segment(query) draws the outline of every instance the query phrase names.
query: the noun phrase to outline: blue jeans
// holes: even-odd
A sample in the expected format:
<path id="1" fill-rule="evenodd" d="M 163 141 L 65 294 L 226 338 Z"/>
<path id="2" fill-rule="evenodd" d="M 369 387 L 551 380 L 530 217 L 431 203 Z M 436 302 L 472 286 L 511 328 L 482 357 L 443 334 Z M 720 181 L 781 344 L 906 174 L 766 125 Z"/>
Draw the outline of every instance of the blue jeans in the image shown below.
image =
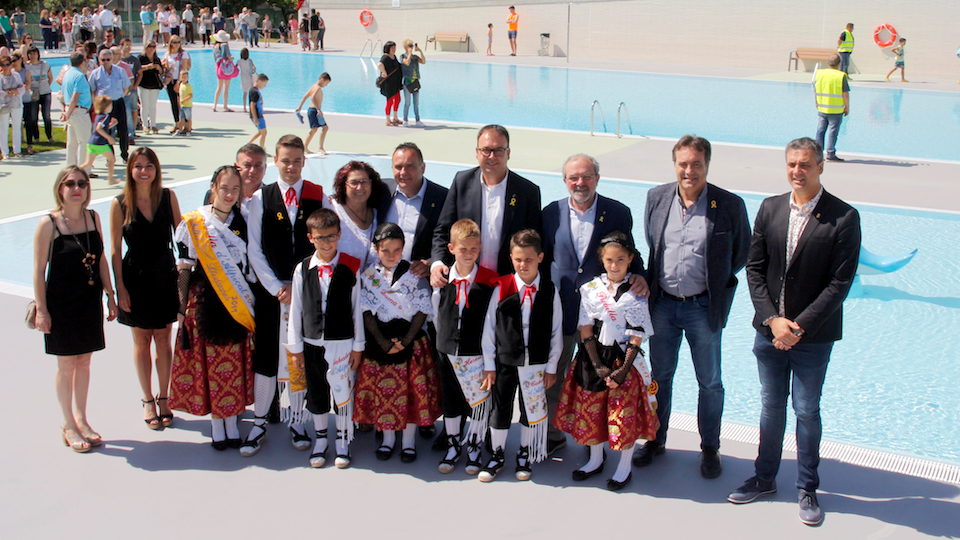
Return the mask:
<path id="1" fill-rule="evenodd" d="M 678 363 L 678 356 L 682 338 L 685 334 L 689 345 L 699 388 L 698 409 L 698 425 L 701 437 L 701 447 L 720 448 L 720 426 L 724 400 L 724 390 L 721 379 L 721 329 L 714 331 L 710 329 L 708 312 L 709 300 L 705 297 L 693 301 L 679 302 L 666 297 L 656 299 L 651 315 L 655 333 L 650 339 L 650 348 L 652 376 L 659 386 L 657 397 L 658 405 L 657 413 L 660 423 L 656 441 L 661 444 L 665 444 L 671 410 L 672 382 Z"/>
<path id="2" fill-rule="evenodd" d="M 839 70 L 845 73 L 849 73 L 849 67 L 850 57 L 852 53 L 848 52 L 841 52 L 837 54 L 839 54 L 840 60 Z"/>
<path id="3" fill-rule="evenodd" d="M 822 427 L 820 413 L 820 400 L 833 342 L 805 344 L 801 341 L 787 352 L 776 349 L 771 340 L 758 332 L 756 336 L 753 351 L 757 359 L 761 390 L 760 443 L 758 457 L 755 462 L 756 476 L 765 480 L 775 479 L 780 465 L 786 421 L 787 398 L 792 389 L 793 394 L 792 401 L 797 420 L 796 432 L 798 471 L 797 488 L 815 492 L 819 485 L 818 466 Z"/>
<path id="4" fill-rule="evenodd" d="M 411 98 L 413 102 L 415 119 L 418 123 L 420 121 L 419 106 L 419 97 L 420 93 L 419 91 L 411 93 L 405 85 L 403 88 L 404 101 L 403 112 L 403 118 L 404 122 L 408 122 L 408 116 L 411 100 Z"/>
<path id="5" fill-rule="evenodd" d="M 135 137 L 135 133 L 136 125 L 133 121 L 133 113 L 134 107 L 137 103 L 134 101 L 136 97 L 135 93 L 131 93 L 130 95 L 124 96 L 123 100 L 126 108 L 127 131 L 129 140 L 133 140 Z"/>
<path id="6" fill-rule="evenodd" d="M 836 143 L 840 127 L 843 117 L 843 113 L 833 114 L 826 114 L 818 111 L 819 118 L 816 139 L 823 149 L 825 153 L 825 157 L 835 157 L 836 153 Z M 825 140 L 826 135 L 826 145 L 824 145 Z"/>

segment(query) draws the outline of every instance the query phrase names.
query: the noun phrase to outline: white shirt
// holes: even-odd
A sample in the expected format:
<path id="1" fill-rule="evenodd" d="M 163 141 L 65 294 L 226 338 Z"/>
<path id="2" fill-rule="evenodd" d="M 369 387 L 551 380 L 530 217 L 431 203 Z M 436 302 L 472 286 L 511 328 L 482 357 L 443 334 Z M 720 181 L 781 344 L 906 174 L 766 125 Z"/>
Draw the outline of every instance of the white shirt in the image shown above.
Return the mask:
<path id="1" fill-rule="evenodd" d="M 568 203 L 569 211 L 570 228 L 573 242 L 579 262 L 583 262 L 593 234 L 597 207 L 599 197 L 595 193 L 593 203 L 585 212 L 581 213 L 574 207 L 574 203 L 572 197 Z"/>
<path id="2" fill-rule="evenodd" d="M 423 180 L 421 187 L 418 192 L 411 197 L 408 197 L 397 187 L 393 199 L 386 216 L 386 222 L 397 224 L 404 233 L 405 241 L 402 256 L 404 260 L 410 260 L 417 226 L 421 213 L 427 181 Z"/>
<path id="3" fill-rule="evenodd" d="M 286 348 L 292 354 L 303 353 L 303 342 L 319 347 L 323 346 L 325 340 L 321 339 L 304 338 L 302 330 L 303 293 L 303 280 L 302 265 L 298 264 L 294 272 L 291 293 L 291 303 L 290 307 Z M 363 318 L 360 308 L 360 284 L 358 281 L 352 289 L 351 297 L 352 311 L 354 322 L 354 336 L 352 350 L 356 352 L 363 352 L 365 348 L 365 330 L 363 324 Z M 322 306 L 326 309 L 326 299 L 332 277 L 325 274 L 319 278 L 321 295 L 320 300 Z M 316 252 L 310 259 L 308 269 L 328 264 L 334 270 L 339 262 L 339 251 L 329 263 L 321 262 Z"/>
<path id="4" fill-rule="evenodd" d="M 185 22 L 192 22 L 194 18 L 194 14 L 193 14 L 192 10 L 184 10 L 182 14 L 182 20 Z"/>
<path id="5" fill-rule="evenodd" d="M 461 318 L 463 310 L 466 306 L 466 295 L 468 295 L 470 288 L 475 281 L 478 271 L 479 266 L 475 263 L 470 273 L 466 276 L 461 276 L 456 269 L 456 263 L 450 267 L 449 276 L 449 283 L 454 284 L 455 280 L 466 279 L 466 285 L 459 284 L 458 297 L 464 301 L 458 301 L 458 314 Z M 439 316 L 439 308 L 441 288 L 434 288 L 432 296 L 433 311 L 436 316 Z M 458 324 L 463 320 L 458 319 Z"/>
<path id="6" fill-rule="evenodd" d="M 114 17 L 114 13 L 109 9 L 105 9 L 99 14 L 100 26 L 105 27 L 113 26 Z"/>
<path id="7" fill-rule="evenodd" d="M 338 245 L 338 251 L 354 257 L 360 260 L 360 272 L 364 271 L 371 266 L 378 262 L 379 258 L 372 240 L 375 231 L 378 225 L 375 211 L 372 222 L 367 229 L 362 229 L 354 222 L 346 208 L 331 198 L 327 204 L 337 213 L 340 219 L 341 236 Z"/>
<path id="8" fill-rule="evenodd" d="M 488 307 L 483 330 L 481 344 L 484 360 L 484 371 L 495 371 L 496 343 L 496 316 L 500 295 L 500 285 L 494 288 Z M 549 374 L 556 374 L 560 357 L 563 347 L 562 324 L 562 308 L 557 288 L 555 286 L 553 302 L 553 315 L 549 354 L 545 370 Z M 522 301 L 521 305 L 522 330 L 524 343 L 529 343 L 529 321 L 532 308 L 532 304 L 539 292 L 532 292 L 532 301 Z M 518 275 L 514 274 L 517 290 L 522 300 L 527 286 Z M 539 272 L 531 284 L 539 291 L 541 276 Z M 529 366 L 529 355 L 525 354 L 524 366 Z"/>
<path id="9" fill-rule="evenodd" d="M 481 173 L 480 180 L 482 189 L 481 216 L 481 251 L 479 263 L 486 268 L 496 271 L 498 267 L 498 262 L 502 232 L 502 228 L 505 204 L 506 180 L 509 171 L 500 182 L 490 187 L 484 181 Z"/>

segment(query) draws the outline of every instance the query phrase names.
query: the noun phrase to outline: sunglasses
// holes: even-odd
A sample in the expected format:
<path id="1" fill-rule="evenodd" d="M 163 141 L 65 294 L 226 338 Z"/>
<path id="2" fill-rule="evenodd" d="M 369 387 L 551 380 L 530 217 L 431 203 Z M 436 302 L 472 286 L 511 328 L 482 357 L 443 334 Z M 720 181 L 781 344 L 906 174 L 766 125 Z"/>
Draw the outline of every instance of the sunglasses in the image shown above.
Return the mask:
<path id="1" fill-rule="evenodd" d="M 78 186 L 81 190 L 87 188 L 91 183 L 87 180 L 82 180 L 76 181 L 72 180 L 68 180 L 63 183 L 64 186 L 71 189 Z"/>

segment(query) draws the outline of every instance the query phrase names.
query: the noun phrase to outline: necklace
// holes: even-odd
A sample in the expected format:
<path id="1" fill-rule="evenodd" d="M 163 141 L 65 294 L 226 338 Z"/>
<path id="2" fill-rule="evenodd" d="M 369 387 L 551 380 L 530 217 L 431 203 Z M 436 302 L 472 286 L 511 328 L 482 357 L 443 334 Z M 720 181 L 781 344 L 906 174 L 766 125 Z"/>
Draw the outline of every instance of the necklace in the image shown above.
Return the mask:
<path id="1" fill-rule="evenodd" d="M 216 206 L 212 206 L 213 210 L 219 213 L 225 217 L 230 215 L 230 210 L 226 210 L 226 211 L 216 208 Z"/>
<path id="2" fill-rule="evenodd" d="M 92 246 L 90 239 L 90 232 L 87 228 L 86 235 L 87 242 L 85 246 L 72 230 L 69 224 L 69 219 L 63 212 L 62 214 L 63 220 L 68 232 L 74 239 L 85 254 L 82 260 L 82 262 L 86 269 L 88 278 L 88 285 L 93 286 L 95 273 L 93 268 L 96 263 L 97 259 L 95 254 L 90 253 L 90 249 Z"/>
<path id="3" fill-rule="evenodd" d="M 358 224 L 364 228 L 369 228 L 367 217 L 366 219 L 366 214 L 369 213 L 369 208 L 367 208 L 365 214 L 364 218 L 362 218 L 351 208 L 345 203 L 344 206 L 348 211 L 355 219 L 361 223 Z"/>

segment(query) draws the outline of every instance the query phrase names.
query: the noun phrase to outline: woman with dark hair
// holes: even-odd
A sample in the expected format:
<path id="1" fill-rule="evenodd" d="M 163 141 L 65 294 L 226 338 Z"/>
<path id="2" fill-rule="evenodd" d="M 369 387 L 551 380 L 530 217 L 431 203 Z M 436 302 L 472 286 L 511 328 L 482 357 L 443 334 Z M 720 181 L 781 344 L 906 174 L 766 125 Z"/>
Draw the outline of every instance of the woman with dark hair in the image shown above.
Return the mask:
<path id="1" fill-rule="evenodd" d="M 161 61 L 156 52 L 157 46 L 156 41 L 150 40 L 144 46 L 143 53 L 139 56 L 140 66 L 139 92 L 141 104 L 142 122 L 144 134 L 158 134 L 156 109 L 159 93 L 163 86 L 162 80 L 164 68 Z"/>
<path id="2" fill-rule="evenodd" d="M 155 430 L 172 425 L 173 417 L 167 404 L 172 355 L 171 338 L 172 324 L 178 312 L 177 277 L 173 247 L 173 232 L 182 219 L 176 195 L 170 190 L 162 187 L 161 165 L 155 153 L 147 147 L 137 147 L 129 156 L 123 193 L 115 198 L 111 205 L 112 262 L 118 295 L 120 323 L 131 327 L 134 340 L 134 361 L 143 394 L 144 420 L 149 428 Z M 155 399 L 152 392 L 151 371 L 151 343 L 157 348 L 156 369 L 160 387 Z M 123 240 L 128 250 L 121 258 Z M 157 416 L 157 404 L 161 412 Z"/>
<path id="3" fill-rule="evenodd" d="M 51 105 L 51 83 L 53 79 L 52 71 L 49 64 L 40 58 L 40 51 L 35 47 L 30 47 L 27 51 L 25 69 L 23 73 L 29 76 L 24 82 L 27 87 L 24 95 L 25 115 L 24 123 L 26 133 L 27 147 L 26 154 L 34 155 L 32 144 L 40 141 L 39 119 L 42 112 L 45 133 L 48 141 L 52 142 Z"/>
<path id="4" fill-rule="evenodd" d="M 377 258 L 375 246 L 373 244 L 373 235 L 377 227 L 375 210 L 379 197 L 385 188 L 378 173 L 367 162 L 351 161 L 337 171 L 334 181 L 334 194 L 328 198 L 341 221 L 341 237 L 337 247 L 339 251 L 361 260 L 360 271 L 364 270 L 376 262 Z"/>
<path id="5" fill-rule="evenodd" d="M 241 213 L 242 185 L 239 171 L 233 164 L 216 169 L 212 181 L 213 202 L 185 215 L 174 235 L 180 252 L 178 285 L 180 305 L 178 317 L 180 324 L 171 377 L 170 408 L 199 416 L 212 415 L 212 446 L 218 450 L 241 447 L 237 418 L 254 400 L 253 348 L 254 314 L 254 294 L 251 285 L 256 279 L 247 259 L 247 225 Z"/>
<path id="6" fill-rule="evenodd" d="M 55 381 L 58 398 L 63 415 L 62 435 L 64 443 L 76 452 L 83 453 L 102 443 L 101 436 L 90 427 L 86 417 L 86 408 L 90 376 L 90 361 L 93 352 L 104 348 L 102 295 L 106 284 L 108 300 L 108 321 L 114 320 L 118 314 L 114 293 L 109 287 L 109 267 L 101 263 L 103 252 L 100 219 L 96 212 L 87 209 L 91 198 L 90 181 L 86 172 L 75 166 L 67 166 L 58 175 L 54 184 L 55 206 L 48 219 L 40 219 L 34 238 L 34 289 L 36 301 L 35 327 L 44 333 L 46 354 L 58 355 L 58 364 Z"/>
<path id="7" fill-rule="evenodd" d="M 385 111 L 387 126 L 400 126 L 401 122 L 397 115 L 401 98 L 400 93 L 402 86 L 402 76 L 400 63 L 396 58 L 396 42 L 389 41 L 384 44 L 382 56 L 378 65 L 381 75 L 378 81 L 381 94 L 387 98 Z M 391 107 L 393 112 L 393 118 L 390 117 Z"/>

